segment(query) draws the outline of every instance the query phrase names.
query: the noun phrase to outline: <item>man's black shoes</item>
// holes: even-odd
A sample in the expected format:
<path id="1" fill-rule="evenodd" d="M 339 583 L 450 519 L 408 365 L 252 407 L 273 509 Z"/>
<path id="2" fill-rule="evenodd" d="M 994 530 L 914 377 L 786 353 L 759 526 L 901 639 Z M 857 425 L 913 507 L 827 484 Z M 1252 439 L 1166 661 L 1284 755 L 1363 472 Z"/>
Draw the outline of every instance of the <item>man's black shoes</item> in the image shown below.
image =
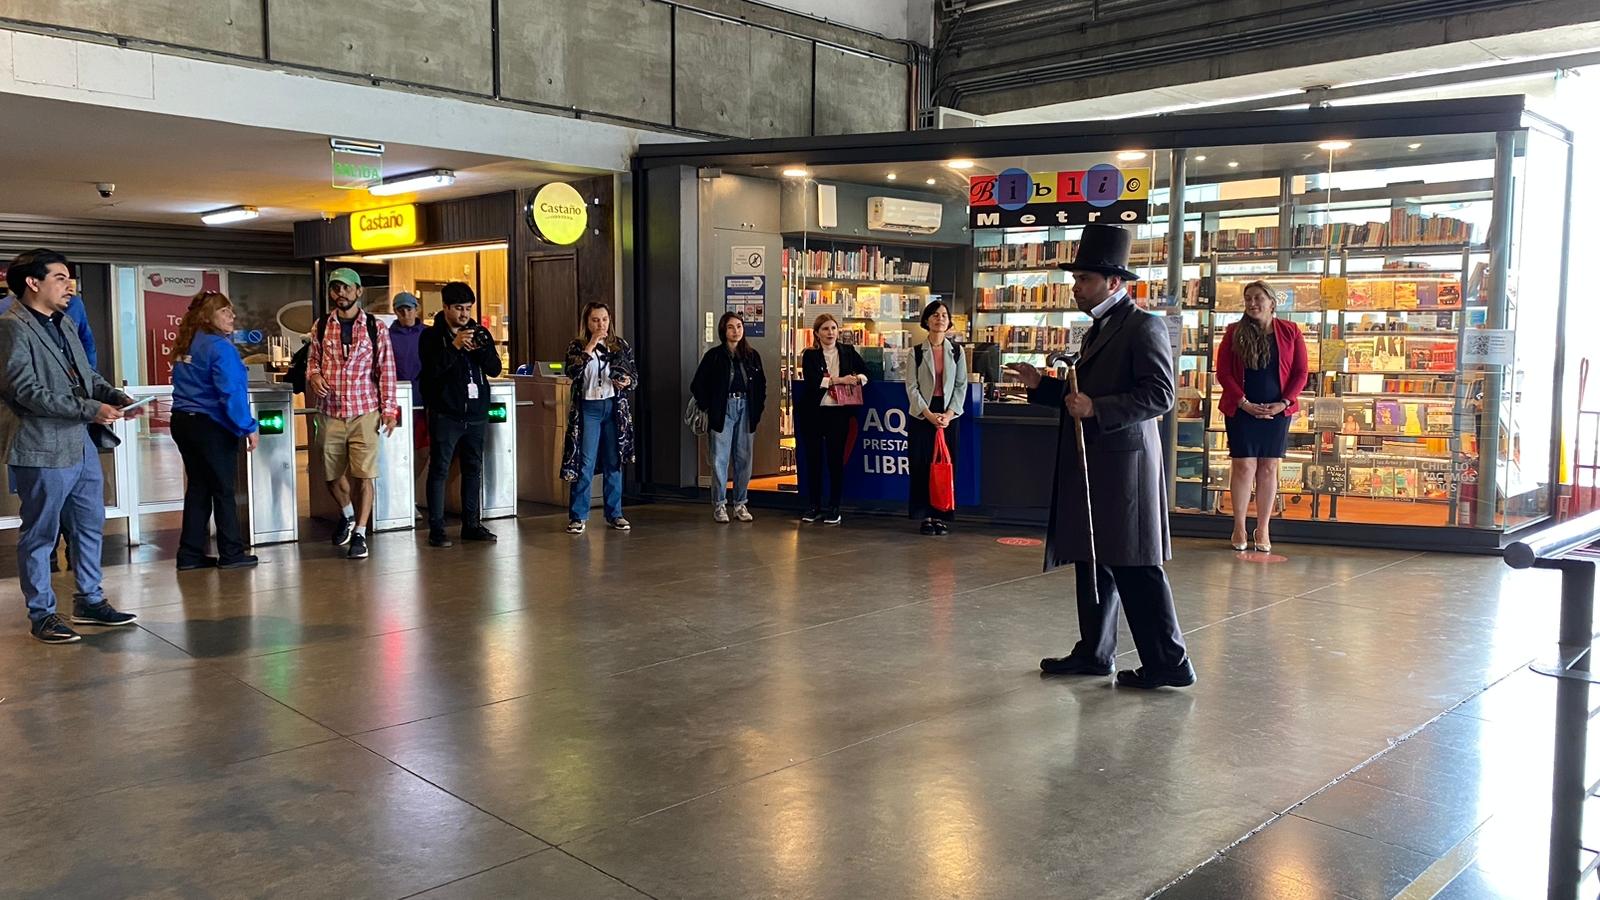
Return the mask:
<path id="1" fill-rule="evenodd" d="M 430 531 L 428 539 L 428 545 L 437 548 L 449 548 L 453 546 L 453 543 L 442 530 L 440 531 Z"/>
<path id="2" fill-rule="evenodd" d="M 1179 666 L 1172 668 L 1158 668 L 1151 666 L 1144 666 L 1134 670 L 1118 672 L 1117 684 L 1122 687 L 1145 689 L 1154 689 L 1162 687 L 1188 687 L 1196 683 L 1197 677 L 1191 662 L 1186 659 Z"/>
<path id="3" fill-rule="evenodd" d="M 113 627 L 130 625 L 136 621 L 137 615 L 117 611 L 107 601 L 95 605 L 75 604 L 71 620 L 72 624 L 77 624 Z"/>
<path id="4" fill-rule="evenodd" d="M 342 517 L 333 535 L 332 542 L 334 546 L 345 546 L 351 543 L 355 528 L 353 518 Z"/>
<path id="5" fill-rule="evenodd" d="M 66 624 L 65 620 L 60 615 L 52 614 L 32 624 L 31 632 L 33 637 L 45 643 L 60 644 L 81 641 L 81 636 Z"/>
<path id="6" fill-rule="evenodd" d="M 217 557 L 207 556 L 196 559 L 179 559 L 177 563 L 177 570 L 181 572 L 186 571 L 190 571 L 217 567 L 219 561 Z"/>
<path id="7" fill-rule="evenodd" d="M 259 562 L 258 556 L 247 554 L 236 558 L 221 561 L 216 564 L 219 569 L 228 570 L 252 568 L 257 566 Z"/>
<path id="8" fill-rule="evenodd" d="M 476 526 L 464 527 L 461 532 L 461 540 L 466 541 L 489 542 L 497 542 L 497 537 L 495 533 L 484 527 L 481 524 Z"/>
<path id="9" fill-rule="evenodd" d="M 1111 665 L 1098 663 L 1091 659 L 1072 655 L 1063 657 L 1041 659 L 1040 668 L 1044 674 L 1055 675 L 1106 676 L 1111 674 L 1114 667 Z"/>

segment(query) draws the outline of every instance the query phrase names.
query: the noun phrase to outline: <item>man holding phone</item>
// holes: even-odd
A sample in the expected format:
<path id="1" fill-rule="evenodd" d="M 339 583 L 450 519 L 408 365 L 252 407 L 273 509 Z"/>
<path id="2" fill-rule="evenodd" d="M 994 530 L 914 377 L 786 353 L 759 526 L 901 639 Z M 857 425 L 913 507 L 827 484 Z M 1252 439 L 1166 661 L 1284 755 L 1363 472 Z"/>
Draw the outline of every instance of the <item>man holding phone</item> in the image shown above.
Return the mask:
<path id="1" fill-rule="evenodd" d="M 64 255 L 42 248 L 18 255 L 6 272 L 7 286 L 19 300 L 0 316 L 0 428 L 0 450 L 15 477 L 21 505 L 21 526 L 18 538 L 19 575 L 34 638 L 47 643 L 79 642 L 81 636 L 59 615 L 50 577 L 50 559 L 63 521 L 70 532 L 76 588 L 71 624 L 113 627 L 130 625 L 137 616 L 115 610 L 101 592 L 101 555 L 104 520 L 104 486 L 98 446 L 90 431 L 93 426 L 110 427 L 120 419 L 137 417 L 144 408 L 105 381 L 90 364 L 75 328 L 62 326 L 72 295 L 70 266 Z"/>
<path id="2" fill-rule="evenodd" d="M 452 461 L 459 458 L 461 470 L 462 541 L 496 541 L 496 535 L 481 524 L 483 452 L 489 405 L 489 378 L 500 375 L 503 367 L 492 335 L 474 319 L 476 296 L 469 285 L 455 280 L 441 288 L 443 308 L 420 339 L 421 377 L 429 423 L 430 447 L 426 496 L 430 547 L 448 547 L 452 545 L 445 532 L 445 486 Z"/>

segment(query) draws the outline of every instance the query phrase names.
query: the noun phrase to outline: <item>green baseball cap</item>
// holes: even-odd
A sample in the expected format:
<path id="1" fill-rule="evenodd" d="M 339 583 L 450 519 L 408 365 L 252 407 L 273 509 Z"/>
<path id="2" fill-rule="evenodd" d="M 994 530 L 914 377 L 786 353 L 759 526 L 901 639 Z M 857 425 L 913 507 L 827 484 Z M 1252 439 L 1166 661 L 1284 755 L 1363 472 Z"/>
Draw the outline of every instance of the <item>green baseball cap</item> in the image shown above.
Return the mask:
<path id="1" fill-rule="evenodd" d="M 341 282 L 357 288 L 361 288 L 361 280 L 359 274 L 352 269 L 347 267 L 342 267 L 334 270 L 327 275 L 327 282 L 330 284 L 337 282 Z"/>

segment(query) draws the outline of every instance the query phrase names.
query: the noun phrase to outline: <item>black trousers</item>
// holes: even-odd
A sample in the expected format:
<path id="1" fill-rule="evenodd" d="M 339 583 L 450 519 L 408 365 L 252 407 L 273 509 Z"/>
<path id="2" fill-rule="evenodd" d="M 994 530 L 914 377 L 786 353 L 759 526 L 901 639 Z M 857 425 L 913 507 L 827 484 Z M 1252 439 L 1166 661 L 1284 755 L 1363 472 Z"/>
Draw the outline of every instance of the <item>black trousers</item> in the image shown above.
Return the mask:
<path id="1" fill-rule="evenodd" d="M 1177 618 L 1170 586 L 1161 566 L 1097 566 L 1092 569 L 1089 563 L 1079 562 L 1075 564 L 1077 580 L 1077 602 L 1081 639 L 1072 654 L 1106 665 L 1113 664 L 1116 649 L 1119 606 L 1126 609 L 1128 623 L 1142 664 L 1159 668 L 1176 668 L 1187 658 L 1186 646 Z M 1100 604 L 1096 605 L 1093 575 L 1098 574 Z"/>
<path id="2" fill-rule="evenodd" d="M 426 491 L 430 532 L 443 532 L 445 516 L 445 487 L 452 460 L 460 458 L 462 528 L 472 528 L 481 525 L 482 479 L 486 421 L 469 422 L 439 413 L 429 413 L 430 458 Z"/>
<path id="3" fill-rule="evenodd" d="M 215 518 L 217 555 L 224 562 L 238 559 L 247 553 L 241 530 L 236 497 L 236 486 L 241 438 L 205 414 L 174 411 L 171 417 L 171 434 L 181 454 L 186 474 L 186 485 L 178 559 L 179 564 L 199 562 L 209 555 L 210 534 L 209 523 Z"/>
<path id="4" fill-rule="evenodd" d="M 909 485 L 908 515 L 915 519 L 934 519 L 947 522 L 955 519 L 955 511 L 934 510 L 929 502 L 929 479 L 937 428 L 924 418 L 907 418 Z M 946 430 L 945 436 L 953 469 L 957 464 L 958 443 L 954 419 Z M 941 413 L 946 410 L 945 398 L 936 396 L 929 400 L 930 412 Z"/>
<path id="5" fill-rule="evenodd" d="M 825 464 L 828 486 L 826 509 L 835 509 L 840 506 L 842 497 L 846 456 L 848 449 L 850 424 L 855 420 L 858 408 L 850 406 L 819 406 L 812 413 L 807 424 L 806 456 L 808 471 L 812 473 L 809 486 L 810 504 L 813 508 L 823 508 L 823 477 Z"/>

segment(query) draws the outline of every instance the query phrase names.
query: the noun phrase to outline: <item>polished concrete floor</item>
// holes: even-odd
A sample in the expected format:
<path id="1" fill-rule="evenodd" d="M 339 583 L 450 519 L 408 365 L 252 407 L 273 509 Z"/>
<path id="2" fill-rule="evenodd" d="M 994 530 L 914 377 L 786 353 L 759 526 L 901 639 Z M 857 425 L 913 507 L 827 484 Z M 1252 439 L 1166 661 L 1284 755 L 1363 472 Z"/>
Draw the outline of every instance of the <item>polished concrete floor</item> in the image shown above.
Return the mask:
<path id="1" fill-rule="evenodd" d="M 502 542 L 431 551 L 418 534 L 378 534 L 369 561 L 346 562 L 322 541 L 265 549 L 257 571 L 178 573 L 151 547 L 106 574 L 110 597 L 141 616 L 140 626 L 53 648 L 28 639 L 14 581 L 3 590 L 15 613 L 0 648 L 0 897 L 412 897 L 905 898 L 1140 897 L 1229 870 L 1261 896 L 1388 896 L 1408 878 L 1354 881 L 1324 844 L 1279 830 L 1284 823 L 1341 829 L 1300 803 L 1367 763 L 1421 744 L 1409 736 L 1443 713 L 1470 719 L 1473 699 L 1552 646 L 1556 585 L 1550 573 L 1509 571 L 1498 559 L 1281 545 L 1272 560 L 1244 561 L 1216 542 L 1180 541 L 1170 571 L 1200 683 L 1189 691 L 1129 692 L 1100 679 L 1040 679 L 1037 658 L 1066 651 L 1074 636 L 1070 571 L 1040 575 L 1041 548 L 998 544 L 1008 532 L 964 529 L 944 540 L 917 537 L 903 519 L 849 520 L 843 528 L 803 527 L 768 511 L 753 525 L 715 525 L 704 506 L 633 507 L 634 533 L 564 534 L 560 517 L 496 523 Z M 1530 712 L 1520 728 L 1549 727 Z"/>

